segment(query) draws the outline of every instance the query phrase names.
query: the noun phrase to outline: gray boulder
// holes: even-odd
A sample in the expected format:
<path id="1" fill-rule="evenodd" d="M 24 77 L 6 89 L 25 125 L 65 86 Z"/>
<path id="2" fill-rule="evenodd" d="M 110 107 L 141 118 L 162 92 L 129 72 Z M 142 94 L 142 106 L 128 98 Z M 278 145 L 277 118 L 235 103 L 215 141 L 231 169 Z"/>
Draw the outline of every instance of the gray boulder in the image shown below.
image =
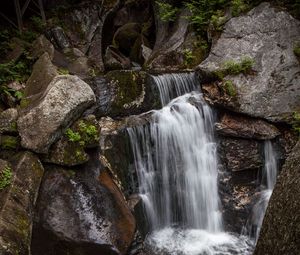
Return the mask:
<path id="1" fill-rule="evenodd" d="M 96 101 L 95 96 L 90 86 L 76 76 L 66 75 L 62 75 L 54 78 L 43 95 L 41 97 L 37 103 L 29 106 L 27 110 L 18 120 L 18 128 L 21 138 L 21 143 L 23 147 L 27 148 L 39 153 L 47 153 L 50 145 L 58 139 L 64 129 L 72 123 L 77 118 L 89 107 Z"/>
<path id="2" fill-rule="evenodd" d="M 240 61 L 245 56 L 251 57 L 255 62 L 253 69 L 254 73 L 250 75 L 238 74 L 240 75 L 229 75 L 224 78 L 232 80 L 236 87 L 238 104 L 235 105 L 235 111 L 241 112 L 253 116 L 265 118 L 272 121 L 285 121 L 290 122 L 292 118 L 292 112 L 300 110 L 300 66 L 293 51 L 296 42 L 300 40 L 300 22 L 286 12 L 276 10 L 268 3 L 262 3 L 245 15 L 229 20 L 224 27 L 224 31 L 219 39 L 213 46 L 210 54 L 207 59 L 200 64 L 197 69 L 202 79 L 208 74 L 221 68 L 225 61 L 230 60 Z"/>
<path id="3" fill-rule="evenodd" d="M 300 227 L 299 229 L 300 216 L 299 212 L 300 208 L 300 199 L 299 201 L 300 191 L 299 187 L 300 183 L 300 143 L 299 141 L 287 159 L 279 176 L 271 197 L 263 222 L 260 234 L 254 254 L 255 255 L 291 254 L 297 254 L 300 249 L 299 236 L 300 238 Z"/>
<path id="4" fill-rule="evenodd" d="M 39 188 L 44 171 L 43 167 L 38 158 L 33 154 L 29 152 L 24 152 L 16 155 L 12 160 L 12 166 L 4 161 L 0 160 L 0 172 L 3 171 L 3 167 L 6 167 L 6 171 L 10 172 L 11 176 L 9 179 L 7 187 L 0 191 L 0 254 L 15 255 L 15 254 L 26 255 L 30 254 L 31 235 L 33 219 L 33 209 L 35 205 Z"/>

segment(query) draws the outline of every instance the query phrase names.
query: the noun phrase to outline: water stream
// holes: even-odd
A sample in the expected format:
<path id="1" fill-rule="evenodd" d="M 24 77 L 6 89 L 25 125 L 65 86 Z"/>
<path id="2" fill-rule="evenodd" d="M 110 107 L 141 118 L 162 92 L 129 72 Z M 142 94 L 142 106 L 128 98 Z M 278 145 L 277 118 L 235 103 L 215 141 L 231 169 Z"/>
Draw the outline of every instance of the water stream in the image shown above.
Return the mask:
<path id="1" fill-rule="evenodd" d="M 167 74 L 152 77 L 159 90 L 163 108 L 152 112 L 152 122 L 148 125 L 140 126 L 128 129 L 135 160 L 135 166 L 138 174 L 139 190 L 151 228 L 151 232 L 148 236 L 147 242 L 157 254 L 188 255 L 210 254 L 214 255 L 239 254 L 251 254 L 253 249 L 249 237 L 242 235 L 238 236 L 224 231 L 219 203 L 217 159 L 216 144 L 213 133 L 214 115 L 212 110 L 204 101 L 196 76 L 191 73 L 183 74 Z"/>

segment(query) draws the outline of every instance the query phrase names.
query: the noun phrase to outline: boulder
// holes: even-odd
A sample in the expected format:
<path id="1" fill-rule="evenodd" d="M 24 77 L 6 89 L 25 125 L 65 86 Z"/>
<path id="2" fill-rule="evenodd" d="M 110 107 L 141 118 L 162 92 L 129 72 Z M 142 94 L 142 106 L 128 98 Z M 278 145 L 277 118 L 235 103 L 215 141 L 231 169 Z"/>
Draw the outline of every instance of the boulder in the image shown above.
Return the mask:
<path id="1" fill-rule="evenodd" d="M 23 98 L 23 106 L 25 101 L 30 99 L 26 99 L 27 96 L 29 98 L 35 95 L 40 95 L 44 93 L 44 92 L 47 88 L 49 84 L 58 73 L 56 68 L 52 63 L 48 53 L 46 51 L 36 62 L 33 67 L 33 70 L 30 77 L 29 78 L 26 83 L 26 87 L 24 92 L 25 98 L 24 100 Z"/>
<path id="2" fill-rule="evenodd" d="M 32 59 L 33 58 L 38 58 L 44 54 L 46 52 L 48 53 L 50 60 L 53 60 L 54 54 L 54 47 L 52 43 L 43 35 L 41 35 L 34 41 L 30 51 Z"/>
<path id="3" fill-rule="evenodd" d="M 277 181 L 267 208 L 266 214 L 265 215 L 254 255 L 270 255 L 275 253 L 278 254 L 293 254 L 297 253 L 300 249 L 299 239 L 300 235 L 300 230 L 299 226 L 300 218 L 299 212 L 300 208 L 300 199 L 299 201 L 300 192 L 299 188 L 300 182 L 300 143 L 299 141 L 288 157 L 277 179 Z"/>
<path id="4" fill-rule="evenodd" d="M 286 12 L 271 7 L 270 3 L 263 3 L 258 6 L 246 14 L 239 17 L 233 18 L 225 24 L 224 30 L 219 39 L 213 46 L 207 59 L 200 64 L 197 69 L 201 77 L 204 78 L 221 69 L 226 61 L 230 60 L 239 61 L 246 56 L 251 57 L 254 61 L 253 72 L 249 75 L 242 74 L 234 75 L 228 75 L 224 78 L 231 80 L 236 87 L 237 97 L 238 104 L 234 105 L 235 111 L 244 113 L 253 116 L 267 119 L 271 121 L 285 122 L 291 122 L 293 113 L 300 110 L 300 66 L 293 52 L 295 42 L 300 41 L 300 22 Z"/>
<path id="5" fill-rule="evenodd" d="M 17 109 L 13 108 L 10 108 L 0 113 L 0 134 L 7 133 L 16 133 L 17 131 L 17 123 L 18 113 Z"/>
<path id="6" fill-rule="evenodd" d="M 69 41 L 67 37 L 63 28 L 59 27 L 53 27 L 49 32 L 50 38 L 51 36 L 51 41 L 56 47 L 57 48 L 61 50 L 65 50 L 63 49 L 68 48 L 71 46 Z"/>
<path id="7" fill-rule="evenodd" d="M 117 49 L 111 46 L 107 47 L 104 58 L 105 68 L 107 70 L 129 69 L 130 69 L 131 65 L 130 64 L 130 59 L 129 59 L 125 56 Z"/>
<path id="8" fill-rule="evenodd" d="M 260 151 L 261 151 L 261 146 L 259 142 L 252 140 L 240 139 L 225 137 L 220 137 L 220 156 L 222 160 L 225 164 L 226 168 L 230 171 L 237 172 L 235 171 L 253 170 L 257 170 L 262 167 L 263 161 Z"/>
<path id="9" fill-rule="evenodd" d="M 257 119 L 253 119 L 248 117 L 236 115 L 232 115 L 225 113 L 221 118 L 219 122 L 215 124 L 216 132 L 221 135 L 226 136 L 253 139 L 265 140 L 269 140 L 274 138 L 280 134 L 279 130 L 273 125 L 263 120 Z"/>
<path id="10" fill-rule="evenodd" d="M 152 82 L 150 76 L 146 73 L 142 71 L 124 70 L 120 71 L 116 70 L 108 73 L 103 77 L 97 77 L 89 81 L 95 91 L 97 102 L 92 112 L 99 117 L 110 115 L 112 117 L 129 116 L 127 115 L 139 114 L 143 112 L 148 111 L 159 106 L 158 97 L 154 96 L 159 91 Z"/>
<path id="11" fill-rule="evenodd" d="M 0 190 L 0 254 L 4 254 L 13 255 L 17 254 L 24 255 L 31 255 L 30 250 L 33 216 L 33 210 L 35 205 L 40 184 L 44 171 L 43 167 L 38 158 L 33 153 L 27 152 L 23 152 L 16 155 L 12 160 L 12 166 L 6 163 L 6 171 L 10 172 L 9 185 L 2 190 Z M 0 160 L 0 169 L 2 165 Z"/>
<path id="12" fill-rule="evenodd" d="M 133 239 L 135 230 L 135 220 L 121 193 L 108 172 L 100 167 L 101 165 L 97 158 L 97 153 L 93 153 L 92 159 L 81 171 L 77 172 L 52 167 L 45 175 L 39 197 L 35 222 L 33 231 L 32 252 L 33 255 L 43 254 L 47 255 L 62 254 L 86 254 L 95 255 L 102 254 L 113 255 L 126 254 L 127 251 Z"/>
<path id="13" fill-rule="evenodd" d="M 70 167 L 83 164 L 87 162 L 89 158 L 88 154 L 84 151 L 84 147 L 76 143 L 68 141 L 65 137 L 64 137 L 60 139 L 50 147 L 48 154 L 42 158 L 43 163 L 44 162 L 51 163 L 59 165 L 66 166 Z"/>
<path id="14" fill-rule="evenodd" d="M 66 75 L 61 75 L 54 78 L 43 95 L 36 104 L 32 106 L 30 105 L 23 115 L 20 116 L 18 120 L 18 130 L 21 137 L 21 143 L 24 148 L 27 148 L 39 153 L 47 153 L 49 148 L 59 137 L 65 128 L 68 126 L 77 118 L 89 107 L 96 101 L 95 96 L 90 86 L 76 76 Z"/>

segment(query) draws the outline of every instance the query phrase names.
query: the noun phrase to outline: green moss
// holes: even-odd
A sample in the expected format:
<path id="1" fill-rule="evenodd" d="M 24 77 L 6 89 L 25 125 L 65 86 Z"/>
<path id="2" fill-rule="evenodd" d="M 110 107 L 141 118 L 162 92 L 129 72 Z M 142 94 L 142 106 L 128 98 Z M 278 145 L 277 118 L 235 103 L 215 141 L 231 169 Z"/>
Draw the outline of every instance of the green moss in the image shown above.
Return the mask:
<path id="1" fill-rule="evenodd" d="M 232 8 L 232 14 L 234 17 L 238 16 L 242 13 L 246 12 L 246 11 L 250 10 L 251 7 L 246 3 L 245 2 L 244 0 L 232 0 L 231 4 Z"/>
<path id="2" fill-rule="evenodd" d="M 18 148 L 19 144 L 19 138 L 12 136 L 1 136 L 1 142 L 0 147 L 5 150 L 14 150 Z"/>
<path id="3" fill-rule="evenodd" d="M 69 74 L 69 70 L 68 70 L 64 68 L 58 68 L 58 73 L 61 75 L 68 75 Z"/>
<path id="4" fill-rule="evenodd" d="M 112 115 L 118 115 L 124 111 L 124 105 L 128 104 L 135 100 L 142 93 L 145 76 L 142 72 L 128 71 L 112 71 L 105 76 L 109 79 L 113 86 L 115 86 L 117 91 L 117 95 L 112 105 Z"/>
<path id="5" fill-rule="evenodd" d="M 193 53 L 190 49 L 186 49 L 183 51 L 184 57 L 184 62 L 185 66 L 189 67 L 193 61 L 194 61 L 195 57 L 193 54 Z"/>
<path id="6" fill-rule="evenodd" d="M 293 51 L 296 56 L 300 59 L 300 43 L 297 43 L 296 46 L 295 46 Z"/>
<path id="7" fill-rule="evenodd" d="M 27 98 L 22 98 L 20 102 L 20 108 L 22 109 L 27 108 L 30 104 L 30 100 Z"/>
<path id="8" fill-rule="evenodd" d="M 237 94 L 236 88 L 234 84 L 231 80 L 226 80 L 228 81 L 223 82 L 223 85 L 222 83 L 225 93 L 231 97 L 235 97 Z"/>
<path id="9" fill-rule="evenodd" d="M 9 166 L 5 166 L 0 172 L 0 191 L 2 190 L 11 184 L 13 175 L 12 172 L 11 168 Z"/>

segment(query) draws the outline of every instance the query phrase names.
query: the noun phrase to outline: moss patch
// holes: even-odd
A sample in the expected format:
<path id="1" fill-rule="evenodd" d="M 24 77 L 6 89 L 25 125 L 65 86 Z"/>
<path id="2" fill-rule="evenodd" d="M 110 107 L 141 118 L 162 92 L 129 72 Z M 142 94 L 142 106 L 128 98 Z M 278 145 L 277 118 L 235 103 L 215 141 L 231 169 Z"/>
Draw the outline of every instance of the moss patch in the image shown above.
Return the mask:
<path id="1" fill-rule="evenodd" d="M 18 137 L 11 136 L 5 135 L 6 136 L 1 136 L 0 139 L 0 147 L 5 150 L 16 150 L 19 146 L 19 144 L 20 142 Z"/>
<path id="2" fill-rule="evenodd" d="M 0 191 L 2 190 L 11 184 L 13 175 L 10 166 L 5 166 L 4 168 L 0 170 Z"/>

